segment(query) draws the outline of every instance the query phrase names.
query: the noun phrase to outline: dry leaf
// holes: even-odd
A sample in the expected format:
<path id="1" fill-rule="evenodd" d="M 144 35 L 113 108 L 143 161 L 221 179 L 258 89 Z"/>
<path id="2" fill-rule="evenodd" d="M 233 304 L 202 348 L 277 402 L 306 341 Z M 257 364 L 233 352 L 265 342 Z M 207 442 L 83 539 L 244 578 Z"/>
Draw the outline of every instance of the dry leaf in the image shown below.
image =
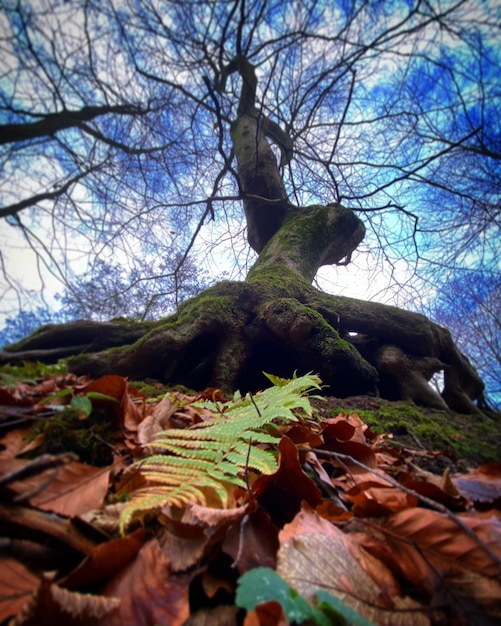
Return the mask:
<path id="1" fill-rule="evenodd" d="M 18 614 L 40 583 L 40 579 L 32 573 L 23 565 L 14 559 L 8 558 L 0 558 L 0 622 L 2 622 L 10 616 Z"/>
<path id="2" fill-rule="evenodd" d="M 428 618 L 420 609 L 420 605 L 409 598 L 402 597 L 398 583 L 390 571 L 383 563 L 366 552 L 353 537 L 344 533 L 332 524 L 322 518 L 305 505 L 292 523 L 284 527 L 279 536 L 281 546 L 279 550 L 277 572 L 299 593 L 311 600 L 319 589 L 323 589 L 336 597 L 379 626 L 425 626 L 430 623 Z"/>
<path id="3" fill-rule="evenodd" d="M 94 626 L 106 619 L 107 614 L 120 604 L 119 598 L 105 598 L 98 596 L 73 592 L 60 588 L 48 578 L 44 578 L 29 600 L 10 626 L 52 626 L 56 624 L 68 624 Z"/>
<path id="4" fill-rule="evenodd" d="M 105 587 L 102 592 L 104 596 L 121 598 L 120 606 L 102 620 L 98 626 L 150 626 L 154 624 L 160 624 L 168 626 L 182 626 L 189 615 L 189 600 L 188 596 L 189 584 L 194 574 L 180 576 L 171 574 L 169 560 L 167 556 L 161 549 L 155 538 L 143 546 L 133 561 L 112 579 Z"/>

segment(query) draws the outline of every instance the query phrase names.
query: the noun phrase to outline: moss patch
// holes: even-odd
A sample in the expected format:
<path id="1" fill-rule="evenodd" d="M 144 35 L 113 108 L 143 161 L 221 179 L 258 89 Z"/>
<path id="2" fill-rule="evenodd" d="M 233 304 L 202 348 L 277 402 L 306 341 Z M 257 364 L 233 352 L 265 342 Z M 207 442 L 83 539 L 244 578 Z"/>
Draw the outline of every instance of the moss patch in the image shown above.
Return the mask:
<path id="1" fill-rule="evenodd" d="M 463 415 L 425 408 L 403 402 L 394 402 L 367 396 L 359 396 L 344 399 L 330 398 L 325 402 L 318 405 L 323 414 L 333 417 L 341 413 L 355 413 L 378 434 L 391 434 L 394 445 L 417 449 L 421 448 L 430 451 L 444 451 L 458 458 L 457 468 L 464 469 L 469 466 L 476 466 L 491 462 L 499 462 L 501 442 L 501 416 L 483 417 Z M 444 462 L 442 458 L 436 462 L 436 466 L 425 468 L 439 472 Z"/>
<path id="2" fill-rule="evenodd" d="M 111 411 L 93 411 L 89 417 L 82 419 L 81 414 L 77 411 L 68 407 L 48 418 L 37 421 L 30 431 L 30 438 L 34 438 L 39 435 L 43 434 L 43 444 L 25 456 L 35 458 L 44 453 L 53 454 L 72 452 L 76 454 L 81 462 L 101 467 L 109 466 L 113 461 L 112 448 L 113 435 L 116 429 Z"/>

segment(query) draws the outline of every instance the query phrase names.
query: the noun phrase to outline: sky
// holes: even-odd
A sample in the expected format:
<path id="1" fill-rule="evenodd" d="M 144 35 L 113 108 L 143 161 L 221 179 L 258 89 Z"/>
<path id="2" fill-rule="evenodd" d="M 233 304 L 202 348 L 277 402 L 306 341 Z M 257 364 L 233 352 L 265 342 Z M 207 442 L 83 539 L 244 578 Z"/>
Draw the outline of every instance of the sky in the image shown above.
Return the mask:
<path id="1" fill-rule="evenodd" d="M 422 309 L 460 268 L 499 270 L 498 227 L 484 225 L 499 199 L 499 158 L 482 158 L 478 150 L 499 154 L 499 50 L 496 46 L 501 16 L 495 1 L 436 2 L 435 10 L 460 7 L 445 18 L 442 26 L 432 22 L 419 36 L 401 22 L 416 1 L 375 2 L 352 23 L 348 19 L 353 2 L 318 2 L 307 27 L 317 38 L 300 38 L 296 46 L 280 47 L 279 41 L 306 13 L 289 10 L 288 3 L 268 2 L 271 9 L 259 30 L 245 27 L 239 32 L 260 64 L 261 96 L 266 113 L 281 124 L 293 123 L 297 153 L 291 173 L 283 172 L 293 201 L 304 203 L 341 199 L 359 212 L 367 228 L 367 238 L 348 267 L 322 268 L 316 283 L 328 292 Z M 88 126 L 124 144 L 142 147 L 144 155 L 130 157 L 80 130 L 63 131 L 54 140 L 0 147 L 0 207 L 57 186 L 89 164 L 97 168 L 55 204 L 49 199 L 19 214 L 29 236 L 29 243 L 13 217 L 0 221 L 0 261 L 5 271 L 0 283 L 0 324 L 20 310 L 60 304 L 54 297 L 63 291 L 58 274 L 71 286 L 100 259 L 134 272 L 159 273 L 161 259 L 170 259 L 187 245 L 223 166 L 218 146 L 229 153 L 229 133 L 220 134 L 214 114 L 199 105 L 207 96 L 201 74 L 212 69 L 196 55 L 186 63 L 186 37 L 174 41 L 177 27 L 205 29 L 207 51 L 217 59 L 217 47 L 211 43 L 224 36 L 227 60 L 235 49 L 236 25 L 222 31 L 230 3 L 221 3 L 218 19 L 211 18 L 198 3 L 191 14 L 169 12 L 156 24 L 145 3 L 128 16 L 126 2 L 104 2 L 84 13 L 84 3 L 38 0 L 24 3 L 24 24 L 11 2 L 0 16 L 1 48 L 0 115 L 4 123 L 32 119 L 21 113 L 128 100 L 153 103 L 151 112 L 145 119 L 111 115 Z M 193 261 L 213 279 L 224 275 L 242 280 L 253 257 L 245 243 L 241 209 L 235 201 L 214 202 L 217 220 L 205 224 L 193 248 Z M 235 195 L 235 184 L 227 174 L 214 192 L 221 197 Z M 231 116 L 235 101 L 231 91 L 220 95 L 221 114 Z M 471 151 L 452 150 L 447 141 L 461 141 L 471 133 Z M 359 58 L 360 42 L 377 41 L 371 52 Z M 113 27 L 111 8 L 120 11 L 123 32 Z M 157 34 L 149 38 L 145 24 Z"/>

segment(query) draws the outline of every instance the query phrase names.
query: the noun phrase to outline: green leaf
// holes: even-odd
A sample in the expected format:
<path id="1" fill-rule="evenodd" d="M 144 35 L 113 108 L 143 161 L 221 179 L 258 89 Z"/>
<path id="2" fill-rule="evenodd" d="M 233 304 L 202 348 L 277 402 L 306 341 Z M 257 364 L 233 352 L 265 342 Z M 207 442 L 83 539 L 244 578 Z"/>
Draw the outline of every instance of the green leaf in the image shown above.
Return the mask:
<path id="1" fill-rule="evenodd" d="M 312 607 L 303 597 L 298 595 L 273 569 L 264 567 L 258 567 L 245 573 L 239 580 L 236 596 L 236 605 L 249 610 L 254 610 L 257 605 L 271 601 L 276 601 L 280 603 L 288 620 L 300 623 L 312 617 Z"/>
<path id="2" fill-rule="evenodd" d="M 317 606 L 312 606 L 307 600 L 288 585 L 275 570 L 264 567 L 259 567 L 245 573 L 239 580 L 236 596 L 236 605 L 249 611 L 255 610 L 257 605 L 271 601 L 277 601 L 282 607 L 283 611 L 290 623 L 295 622 L 301 624 L 306 621 L 321 626 L 375 626 L 373 623 L 342 602 L 341 600 L 321 589 L 316 594 Z"/>
<path id="3" fill-rule="evenodd" d="M 91 414 L 92 410 L 92 403 L 90 399 L 86 396 L 74 396 L 71 401 L 70 407 L 78 411 L 83 413 L 87 417 Z"/>
<path id="4" fill-rule="evenodd" d="M 317 602 L 317 608 L 319 609 L 325 614 L 329 616 L 337 616 L 342 615 L 344 619 L 343 622 L 333 622 L 336 623 L 344 623 L 344 620 L 354 626 L 375 626 L 373 623 L 358 613 L 352 608 L 344 603 L 338 598 L 321 589 L 320 588 L 316 594 Z"/>
<path id="5" fill-rule="evenodd" d="M 68 396 L 73 394 L 73 389 L 69 388 L 64 388 L 66 389 L 62 389 L 55 393 L 41 400 L 40 400 L 38 404 L 45 404 L 57 399 Z"/>
<path id="6" fill-rule="evenodd" d="M 117 399 L 102 393 L 98 392 L 93 392 L 91 391 L 86 394 L 87 398 L 98 400 L 107 401 L 115 403 L 119 403 L 119 400 Z"/>

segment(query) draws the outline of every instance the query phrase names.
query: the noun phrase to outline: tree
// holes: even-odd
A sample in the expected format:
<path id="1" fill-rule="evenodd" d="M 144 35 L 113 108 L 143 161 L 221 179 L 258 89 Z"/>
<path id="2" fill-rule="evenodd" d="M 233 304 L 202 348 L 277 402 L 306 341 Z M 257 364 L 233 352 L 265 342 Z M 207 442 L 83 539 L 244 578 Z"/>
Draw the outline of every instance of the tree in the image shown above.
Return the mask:
<path id="1" fill-rule="evenodd" d="M 468 346 L 470 358 L 483 375 L 492 400 L 499 406 L 501 402 L 501 286 L 499 278 L 495 273 L 485 271 L 481 273 L 466 272 L 459 277 L 445 284 L 437 298 L 433 302 L 430 314 L 441 324 L 449 328 L 459 347 L 463 349 Z"/>
<path id="2" fill-rule="evenodd" d="M 448 249 L 445 268 L 488 254 L 498 224 L 490 173 L 500 175 L 493 101 L 499 57 L 494 44 L 495 20 L 488 4 L 462 0 L 435 7 L 426 2 L 326 3 L 235 0 L 231 2 L 142 3 L 136 6 L 89 2 L 58 7 L 54 16 L 17 6 L 8 13 L 12 30 L 26 45 L 12 51 L 11 92 L 3 94 L 3 108 L 8 114 L 9 158 L 19 166 L 3 192 L 8 202 L 2 213 L 41 252 L 33 225 L 59 224 L 73 232 L 87 253 L 107 248 L 145 261 L 165 251 L 159 243 L 171 218 L 184 222 L 185 252 L 192 250 L 206 220 L 240 222 L 240 200 L 244 207 L 249 243 L 259 256 L 243 283 L 221 283 L 179 309 L 175 317 L 135 332 L 149 333 L 133 347 L 74 361 L 74 368 L 152 375 L 196 385 L 257 387 L 261 368 L 290 373 L 293 368 L 318 370 L 336 393 L 374 392 L 378 387 L 398 396 L 459 410 L 476 411 L 472 400 L 481 397 L 483 384 L 467 359 L 456 348 L 447 331 L 419 315 L 380 305 L 322 294 L 310 285 L 321 265 L 348 263 L 367 232 L 368 252 L 390 263 L 403 254 L 424 275 L 444 266 L 443 247 Z M 72 257 L 65 239 L 58 237 L 56 251 L 42 244 L 43 259 L 49 269 L 70 283 Z M 44 349 L 58 341 L 53 332 L 43 331 L 14 350 Z M 431 392 L 426 382 L 435 371 L 446 368 L 443 400 Z M 25 187 L 25 197 L 19 201 L 19 181 L 30 167 L 45 174 Z M 424 205 L 430 188 L 446 210 L 435 211 Z M 453 165 L 464 160 L 469 165 L 465 176 L 456 176 Z M 69 39 L 60 23 L 79 23 Z M 476 217 L 474 242 L 470 239 L 472 216 Z M 415 194 L 411 210 L 401 203 Z M 57 262 L 64 251 L 66 266 Z M 31 221 L 23 219 L 29 206 Z"/>

